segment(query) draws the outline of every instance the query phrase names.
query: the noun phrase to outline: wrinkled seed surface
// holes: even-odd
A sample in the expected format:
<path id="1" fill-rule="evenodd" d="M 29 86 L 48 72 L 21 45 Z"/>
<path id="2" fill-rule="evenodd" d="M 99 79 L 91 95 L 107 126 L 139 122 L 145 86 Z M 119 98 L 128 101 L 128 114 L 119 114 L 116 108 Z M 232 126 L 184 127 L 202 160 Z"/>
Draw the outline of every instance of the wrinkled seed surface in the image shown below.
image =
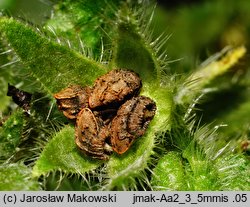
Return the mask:
<path id="1" fill-rule="evenodd" d="M 93 88 L 74 85 L 62 90 L 54 95 L 57 101 L 58 107 L 68 119 L 76 120 L 75 129 L 75 142 L 78 148 L 85 154 L 93 158 L 104 160 L 108 160 L 111 148 L 120 155 L 127 151 L 135 140 L 144 134 L 150 122 L 154 117 L 156 109 L 156 105 L 154 101 L 147 97 L 143 96 L 138 96 L 140 89 L 142 86 L 141 80 L 137 74 L 129 70 L 119 69 L 115 69 L 96 79 Z"/>

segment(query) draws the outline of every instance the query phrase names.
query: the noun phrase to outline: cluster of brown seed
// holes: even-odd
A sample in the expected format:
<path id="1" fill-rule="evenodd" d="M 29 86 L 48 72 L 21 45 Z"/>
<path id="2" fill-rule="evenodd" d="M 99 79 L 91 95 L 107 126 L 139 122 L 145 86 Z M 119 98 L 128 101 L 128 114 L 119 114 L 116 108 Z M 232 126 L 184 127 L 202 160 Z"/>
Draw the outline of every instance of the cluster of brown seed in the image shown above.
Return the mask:
<path id="1" fill-rule="evenodd" d="M 93 87 L 82 87 L 78 85 L 71 86 L 55 94 L 54 96 L 57 100 L 58 107 L 66 117 L 72 120 L 76 120 L 75 129 L 75 142 L 79 149 L 86 154 L 94 158 L 105 160 L 109 158 L 109 154 L 113 151 L 121 154 L 127 151 L 136 138 L 142 136 L 145 132 L 149 123 L 155 115 L 156 107 L 155 102 L 149 98 L 144 96 L 139 96 L 139 92 L 142 85 L 141 80 L 137 74 L 129 70 L 119 69 L 115 69 L 97 79 L 96 80 Z"/>

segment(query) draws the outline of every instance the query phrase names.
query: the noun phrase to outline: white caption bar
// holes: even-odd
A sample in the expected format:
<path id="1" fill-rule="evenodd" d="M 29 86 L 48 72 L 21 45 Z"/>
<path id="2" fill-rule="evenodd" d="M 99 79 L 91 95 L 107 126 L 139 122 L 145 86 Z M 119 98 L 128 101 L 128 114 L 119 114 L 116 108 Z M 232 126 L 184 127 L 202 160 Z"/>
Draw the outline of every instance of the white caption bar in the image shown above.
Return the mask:
<path id="1" fill-rule="evenodd" d="M 8 191 L 10 192 L 0 192 L 0 207 L 9 206 L 27 207 L 32 206 L 46 206 L 60 207 L 64 206 L 99 207 L 116 207 L 120 206 L 141 207 L 149 207 L 153 206 L 162 207 L 190 206 L 195 207 L 204 207 L 208 206 L 217 207 L 250 207 L 250 192 L 230 191 L 231 192 L 223 191 L 218 191 L 214 192 L 210 191 L 194 192 L 187 192 L 189 191 L 182 192 L 146 191 L 148 192 L 140 191 L 137 192 L 133 191 L 126 192 L 108 191 L 79 191 L 75 192 L 55 191 L 22 192 L 21 192 Z"/>

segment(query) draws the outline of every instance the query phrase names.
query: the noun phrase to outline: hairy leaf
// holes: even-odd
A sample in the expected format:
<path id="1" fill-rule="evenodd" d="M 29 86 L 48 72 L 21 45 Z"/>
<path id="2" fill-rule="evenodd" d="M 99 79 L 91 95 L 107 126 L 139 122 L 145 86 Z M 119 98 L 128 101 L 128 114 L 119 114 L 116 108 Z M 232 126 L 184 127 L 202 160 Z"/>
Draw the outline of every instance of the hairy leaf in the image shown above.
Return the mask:
<path id="1" fill-rule="evenodd" d="M 161 158 L 159 160 L 157 164 L 157 165 L 153 171 L 153 177 L 152 175 L 151 185 L 153 185 L 153 189 L 156 190 L 170 190 L 174 191 L 183 190 L 187 189 L 186 183 L 186 179 L 183 162 L 181 155 L 181 153 L 172 151 L 170 152 L 169 152 Z"/>
<path id="2" fill-rule="evenodd" d="M 223 156 L 223 157 L 216 160 L 215 165 L 218 170 L 218 175 L 219 179 L 218 181 L 220 184 L 220 190 L 242 191 L 249 191 L 250 189 L 250 163 L 248 159 L 247 161 L 247 158 L 240 154 L 230 154 L 232 155 Z"/>
<path id="3" fill-rule="evenodd" d="M 28 68 L 27 70 L 41 83 L 46 90 L 52 94 L 71 84 L 80 84 L 84 85 L 91 84 L 99 76 L 106 72 L 104 68 L 97 63 L 66 47 L 53 42 L 38 34 L 34 30 L 27 26 L 13 19 L 1 18 L 0 21 L 0 27 L 1 31 L 7 39 L 13 49 L 21 60 Z"/>
<path id="4" fill-rule="evenodd" d="M 155 145 L 156 133 L 170 129 L 170 119 L 172 107 L 172 97 L 170 91 L 166 88 L 158 88 L 157 93 L 153 85 L 146 85 L 142 94 L 151 98 L 156 102 L 157 109 L 156 114 L 147 130 L 145 135 L 139 138 L 127 152 L 122 155 L 114 155 L 107 164 L 107 168 L 110 179 L 107 184 L 105 188 L 110 189 L 123 189 L 129 188 L 133 185 L 134 177 L 140 176 L 142 172 L 147 166 L 150 161 L 150 156 L 154 153 L 153 149 Z"/>
<path id="5" fill-rule="evenodd" d="M 130 9 L 125 3 L 119 12 L 115 36 L 114 40 L 115 52 L 113 60 L 114 65 L 119 68 L 126 68 L 131 69 L 135 71 L 140 75 L 143 80 L 152 81 L 159 81 L 160 74 L 159 69 L 160 71 L 160 65 L 155 56 L 153 49 L 149 44 L 146 38 L 150 38 L 145 36 L 148 34 L 141 34 L 142 31 L 140 31 L 139 24 L 140 24 L 136 18 L 138 18 Z"/>
<path id="6" fill-rule="evenodd" d="M 90 158 L 84 155 L 79 152 L 74 141 L 74 128 L 70 126 L 67 126 L 54 136 L 48 143 L 41 154 L 35 165 L 33 169 L 33 175 L 36 176 L 44 175 L 50 172 L 59 170 L 68 173 L 76 173 L 83 174 L 92 170 L 100 166 L 101 162 Z"/>
<path id="7" fill-rule="evenodd" d="M 70 40 L 70 45 L 77 50 L 82 50 L 87 53 L 89 48 L 91 52 L 88 55 L 92 55 L 91 53 L 95 56 L 100 55 L 101 44 L 101 40 L 105 39 L 105 36 L 109 36 L 112 30 L 106 28 L 106 24 L 104 24 L 104 21 L 110 21 L 115 15 L 115 9 L 110 9 L 110 6 L 116 8 L 121 0 L 99 1 L 93 1 L 85 0 L 79 1 L 65 0 L 67 1 L 62 1 L 55 5 L 54 10 L 54 14 L 51 19 L 48 20 L 46 26 L 52 33 L 52 37 L 60 39 L 64 38 L 65 39 Z M 101 59 L 98 56 L 97 59 Z M 67 41 L 64 42 L 67 44 Z"/>
<path id="8" fill-rule="evenodd" d="M 23 129 L 25 119 L 24 121 L 24 119 L 23 112 L 20 110 L 18 110 L 14 113 L 13 113 L 3 125 L 0 129 L 0 160 L 9 158 L 16 150 L 21 140 Z"/>
<path id="9" fill-rule="evenodd" d="M 5 164 L 0 166 L 0 190 L 3 191 L 30 191 L 38 190 L 40 189 L 39 184 L 36 180 L 31 177 L 31 169 L 27 168 L 24 164 L 20 163 L 16 163 L 14 164 Z"/>

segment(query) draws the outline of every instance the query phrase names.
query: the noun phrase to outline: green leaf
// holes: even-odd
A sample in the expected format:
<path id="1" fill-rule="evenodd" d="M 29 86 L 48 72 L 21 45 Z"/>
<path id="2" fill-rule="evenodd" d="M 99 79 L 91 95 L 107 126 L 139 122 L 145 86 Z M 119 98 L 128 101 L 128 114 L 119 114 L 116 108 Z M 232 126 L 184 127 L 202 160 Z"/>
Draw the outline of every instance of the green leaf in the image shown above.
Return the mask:
<path id="1" fill-rule="evenodd" d="M 157 85 L 149 84 L 145 84 L 142 94 L 151 98 L 156 102 L 157 109 L 156 114 L 149 126 L 147 130 L 145 135 L 139 138 L 138 139 L 127 152 L 121 155 L 113 155 L 110 160 L 107 164 L 107 169 L 110 179 L 104 189 L 126 189 L 133 188 L 134 178 L 143 176 L 143 172 L 147 167 L 151 160 L 150 156 L 154 153 L 153 150 L 155 146 L 155 141 L 157 133 L 170 129 L 171 124 L 170 120 L 172 109 L 172 93 L 168 89 L 163 87 L 159 88 Z"/>
<path id="2" fill-rule="evenodd" d="M 223 156 L 223 157 L 216 160 L 215 165 L 218 170 L 218 178 L 220 185 L 220 189 L 218 190 L 239 191 L 249 191 L 250 189 L 250 163 L 244 155 L 240 154 L 229 154 L 231 155 Z"/>
<path id="3" fill-rule="evenodd" d="M 197 190 L 201 191 L 210 190 L 218 190 L 219 187 L 217 169 L 214 164 L 214 160 L 222 153 L 225 148 L 224 144 L 222 148 L 219 147 L 223 144 L 218 140 L 214 130 L 209 129 L 207 125 L 204 127 L 200 127 L 196 129 L 192 129 L 190 135 L 193 139 L 186 147 L 182 152 L 182 158 L 186 159 L 185 168 L 186 179 L 188 190 Z M 218 146 L 217 148 L 216 143 Z"/>
<path id="4" fill-rule="evenodd" d="M 107 165 L 108 174 L 110 179 L 108 181 L 107 186 L 105 186 L 105 189 L 112 190 L 110 189 L 123 190 L 127 190 L 133 187 L 134 182 L 134 178 L 141 177 L 150 159 L 150 155 L 153 153 L 154 141 L 154 130 L 153 125 L 156 123 L 152 123 L 144 136 L 139 138 L 128 151 L 122 155 L 118 155 L 114 154 L 111 158 Z"/>
<path id="5" fill-rule="evenodd" d="M 192 159 L 190 158 L 189 157 L 188 162 L 185 167 L 186 181 L 188 187 L 187 190 L 194 191 L 202 191 L 217 190 L 219 185 L 218 181 L 217 172 L 213 165 L 213 162 L 210 160 L 202 159 L 201 157 L 197 157 Z"/>
<path id="6" fill-rule="evenodd" d="M 186 181 L 188 188 L 187 190 L 196 190 L 200 191 L 213 190 L 217 190 L 218 188 L 218 183 L 217 170 L 214 166 L 212 160 L 208 159 L 204 153 L 201 149 L 201 146 L 194 141 L 192 141 L 188 147 L 184 150 L 182 154 L 183 158 L 187 160 L 185 167 Z"/>
<path id="7" fill-rule="evenodd" d="M 31 170 L 21 163 L 17 163 L 13 164 L 5 164 L 0 166 L 0 191 L 30 191 L 38 190 L 40 189 L 39 184 L 36 179 L 31 178 Z"/>
<path id="8" fill-rule="evenodd" d="M 100 51 L 101 41 L 104 37 L 113 31 L 111 29 L 107 29 L 103 21 L 110 21 L 110 19 L 114 18 L 116 10 L 110 9 L 110 4 L 114 7 L 118 6 L 118 5 L 121 0 L 110 0 L 109 2 L 103 1 L 95 1 L 83 0 L 79 1 L 69 0 L 59 2 L 54 6 L 54 10 L 53 17 L 49 19 L 46 25 L 48 29 L 52 30 L 52 38 L 64 38 L 70 41 L 71 46 L 77 50 L 82 50 L 86 48 L 91 48 L 91 52 L 95 55 L 99 55 Z"/>
<path id="9" fill-rule="evenodd" d="M 37 160 L 33 169 L 33 176 L 41 176 L 53 171 L 62 171 L 69 174 L 74 173 L 83 174 L 97 168 L 97 167 L 101 165 L 101 161 L 94 160 L 84 155 L 79 152 L 74 141 L 74 128 L 70 126 L 67 126 L 64 128 L 51 139 L 45 147 L 38 160 Z"/>
<path id="10" fill-rule="evenodd" d="M 128 8 L 128 5 L 124 4 L 120 10 L 118 15 L 117 26 L 114 39 L 115 52 L 114 54 L 113 63 L 115 67 L 122 68 L 126 68 L 131 69 L 138 73 L 142 79 L 142 80 L 155 82 L 160 80 L 160 66 L 154 52 L 152 47 L 151 47 L 146 39 L 146 34 L 142 34 L 141 30 L 142 30 L 139 26 L 138 17 L 131 10 L 131 8 Z M 145 5 L 142 6 L 146 9 Z"/>
<path id="11" fill-rule="evenodd" d="M 20 143 L 22 135 L 24 124 L 24 118 L 22 110 L 18 110 L 14 113 L 13 113 L 3 125 L 1 129 L 0 127 L 0 159 L 6 159 L 10 157 L 17 149 L 17 148 Z"/>
<path id="12" fill-rule="evenodd" d="M 105 69 L 100 65 L 95 62 L 68 48 L 55 43 L 41 36 L 35 32 L 29 27 L 13 19 L 1 18 L 0 21 L 0 28 L 5 37 L 21 60 L 28 68 L 27 69 L 43 86 L 46 90 L 52 94 L 71 84 L 81 84 L 83 85 L 92 84 L 94 80 L 105 72 Z"/>
<path id="13" fill-rule="evenodd" d="M 181 153 L 173 151 L 169 152 L 161 158 L 159 160 L 154 170 L 153 169 L 153 174 L 151 182 L 151 186 L 152 185 L 154 190 L 169 190 L 174 191 L 183 190 L 187 189 L 186 183 L 186 179 L 183 162 L 183 157 L 182 159 Z"/>
<path id="14" fill-rule="evenodd" d="M 107 165 L 108 174 L 110 178 L 107 182 L 105 189 L 127 189 L 135 187 L 135 178 L 140 176 L 143 181 L 144 172 L 151 160 L 151 156 L 154 152 L 156 134 L 169 129 L 171 125 L 170 120 L 173 105 L 172 94 L 170 88 L 159 83 L 160 81 L 160 65 L 154 51 L 149 45 L 144 34 L 140 33 L 139 23 L 136 16 L 124 2 L 119 12 L 116 31 L 117 29 L 116 35 L 114 40 L 115 50 L 114 56 L 112 64 L 116 67 L 121 68 L 128 68 L 133 70 L 139 74 L 142 79 L 142 83 L 143 85 L 141 94 L 151 98 L 156 102 L 157 110 L 156 114 L 144 136 L 140 137 L 127 152 L 122 155 L 113 155 Z"/>

